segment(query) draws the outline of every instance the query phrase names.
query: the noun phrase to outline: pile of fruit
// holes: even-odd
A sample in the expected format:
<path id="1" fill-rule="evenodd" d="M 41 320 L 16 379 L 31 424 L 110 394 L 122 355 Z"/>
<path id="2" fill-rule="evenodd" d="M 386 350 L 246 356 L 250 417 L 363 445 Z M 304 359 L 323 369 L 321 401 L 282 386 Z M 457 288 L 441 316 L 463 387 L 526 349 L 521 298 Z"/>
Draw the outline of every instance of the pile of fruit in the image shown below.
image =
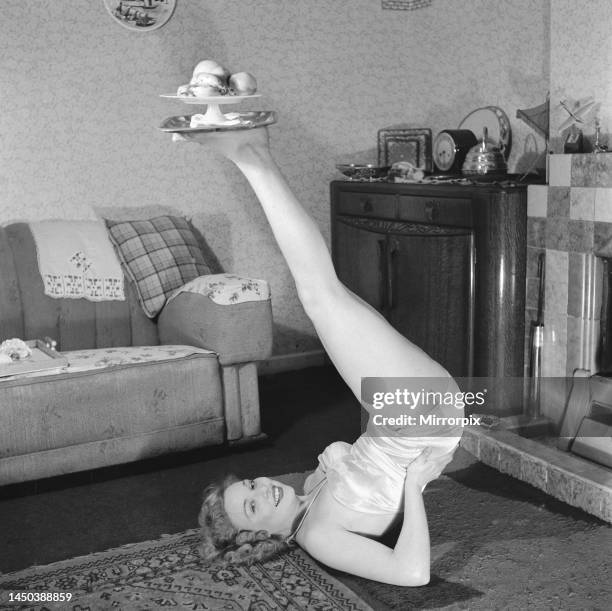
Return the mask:
<path id="1" fill-rule="evenodd" d="M 177 92 L 177 96 L 203 98 L 208 97 L 233 95 L 238 96 L 254 94 L 257 90 L 257 83 L 255 77 L 247 72 L 232 73 L 226 68 L 214 60 L 203 60 L 196 65 L 190 83 L 179 87 Z"/>

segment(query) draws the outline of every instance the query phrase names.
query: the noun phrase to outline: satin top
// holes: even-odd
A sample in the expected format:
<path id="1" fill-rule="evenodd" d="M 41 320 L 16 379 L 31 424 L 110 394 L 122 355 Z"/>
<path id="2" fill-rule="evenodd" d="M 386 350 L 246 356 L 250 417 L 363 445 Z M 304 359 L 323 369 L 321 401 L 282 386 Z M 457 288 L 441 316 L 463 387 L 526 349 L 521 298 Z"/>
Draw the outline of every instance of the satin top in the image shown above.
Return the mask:
<path id="1" fill-rule="evenodd" d="M 425 447 L 432 447 L 433 451 L 430 459 L 438 463 L 439 474 L 450 461 L 459 441 L 459 437 L 412 438 L 404 437 L 385 437 L 361 435 L 353 445 L 345 442 L 333 442 L 318 456 L 319 466 L 307 479 L 304 488 L 305 493 L 312 491 L 323 479 L 327 479 L 330 492 L 339 503 L 355 511 L 371 514 L 397 514 L 402 511 L 404 486 L 407 465 L 419 455 Z"/>

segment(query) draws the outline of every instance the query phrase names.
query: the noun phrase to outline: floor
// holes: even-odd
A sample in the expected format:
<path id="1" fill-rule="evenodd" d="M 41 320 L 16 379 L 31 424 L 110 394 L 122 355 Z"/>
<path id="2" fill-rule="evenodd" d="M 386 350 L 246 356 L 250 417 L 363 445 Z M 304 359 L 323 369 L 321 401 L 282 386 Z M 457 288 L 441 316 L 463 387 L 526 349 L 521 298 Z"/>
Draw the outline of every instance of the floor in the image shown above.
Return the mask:
<path id="1" fill-rule="evenodd" d="M 208 449 L 145 462 L 20 485 L 0 487 L 0 572 L 8 572 L 140 541 L 156 538 L 165 533 L 177 533 L 196 526 L 201 493 L 207 482 L 232 472 L 241 477 L 304 471 L 316 467 L 316 456 L 330 443 L 337 440 L 353 441 L 359 433 L 360 417 L 358 404 L 332 368 L 320 367 L 261 378 L 262 427 L 269 437 L 267 441 L 249 447 Z"/>
<path id="2" fill-rule="evenodd" d="M 251 447 L 210 449 L 119 467 L 0 489 L 0 571 L 5 573 L 158 537 L 196 527 L 201 490 L 207 482 L 231 471 L 242 477 L 304 471 L 315 467 L 317 454 L 332 440 L 352 440 L 360 433 L 360 407 L 333 369 L 324 367 L 260 378 L 263 427 L 269 436 L 267 441 Z M 395 588 L 344 575 L 337 576 L 377 609 L 436 608 L 463 609 L 521 608 L 588 609 L 608 608 L 611 594 L 607 581 L 610 536 L 605 524 L 527 484 L 480 463 L 464 449 L 459 449 L 447 470 L 448 475 L 427 488 L 426 502 L 431 527 L 434 576 L 431 588 Z M 454 486 L 451 496 L 443 491 Z"/>
<path id="3" fill-rule="evenodd" d="M 612 469 L 572 453 L 558 449 L 558 437 L 550 433 L 536 434 L 542 423 L 548 423 L 544 417 L 539 420 L 526 420 L 519 416 L 502 418 L 496 428 L 488 429 L 484 427 L 466 427 L 462 439 L 462 446 L 483 463 L 539 489 L 571 506 L 579 508 L 608 523 L 612 523 Z"/>

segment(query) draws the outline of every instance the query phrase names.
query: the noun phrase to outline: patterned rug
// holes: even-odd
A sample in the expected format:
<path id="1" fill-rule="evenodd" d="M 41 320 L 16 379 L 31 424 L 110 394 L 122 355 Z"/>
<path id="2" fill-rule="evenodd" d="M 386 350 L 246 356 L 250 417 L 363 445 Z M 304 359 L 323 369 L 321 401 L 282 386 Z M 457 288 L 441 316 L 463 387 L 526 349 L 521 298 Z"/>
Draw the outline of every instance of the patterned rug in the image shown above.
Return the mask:
<path id="1" fill-rule="evenodd" d="M 0 576 L 0 609 L 55 609 L 79 611 L 121 609 L 128 611 L 163 608 L 198 610 L 255 611 L 281 610 L 292 611 L 310 610 L 331 611 L 371 611 L 371 607 L 361 600 L 348 588 L 322 570 L 309 556 L 297 548 L 277 559 L 247 567 L 224 568 L 201 562 L 197 552 L 200 533 L 195 529 L 181 534 L 165 536 L 159 540 L 125 546 L 112 550 Z M 22 600 L 10 603 L 9 597 L 19 592 L 23 593 Z M 71 601 L 59 601 L 60 593 L 72 593 Z M 56 600 L 49 600 L 51 593 L 56 593 Z"/>

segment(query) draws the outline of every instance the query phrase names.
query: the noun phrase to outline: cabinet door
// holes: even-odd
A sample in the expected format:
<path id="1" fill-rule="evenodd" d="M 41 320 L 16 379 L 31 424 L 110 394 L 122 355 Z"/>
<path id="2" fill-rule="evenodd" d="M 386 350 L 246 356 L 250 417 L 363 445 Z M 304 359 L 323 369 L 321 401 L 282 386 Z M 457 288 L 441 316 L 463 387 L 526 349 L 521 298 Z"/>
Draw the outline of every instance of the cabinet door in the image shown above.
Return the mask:
<path id="1" fill-rule="evenodd" d="M 474 254 L 474 236 L 469 232 L 446 235 L 436 227 L 433 232 L 416 235 L 389 235 L 389 250 L 392 269 L 392 280 L 389 290 L 387 316 L 394 327 L 444 366 L 455 377 L 465 377 L 471 375 L 473 362 Z"/>
<path id="2" fill-rule="evenodd" d="M 386 249 L 387 239 L 385 234 L 377 231 L 379 223 L 375 220 L 371 221 L 360 218 L 337 216 L 334 223 L 334 263 L 339 279 L 352 291 L 380 312 L 385 308 L 386 288 Z"/>

